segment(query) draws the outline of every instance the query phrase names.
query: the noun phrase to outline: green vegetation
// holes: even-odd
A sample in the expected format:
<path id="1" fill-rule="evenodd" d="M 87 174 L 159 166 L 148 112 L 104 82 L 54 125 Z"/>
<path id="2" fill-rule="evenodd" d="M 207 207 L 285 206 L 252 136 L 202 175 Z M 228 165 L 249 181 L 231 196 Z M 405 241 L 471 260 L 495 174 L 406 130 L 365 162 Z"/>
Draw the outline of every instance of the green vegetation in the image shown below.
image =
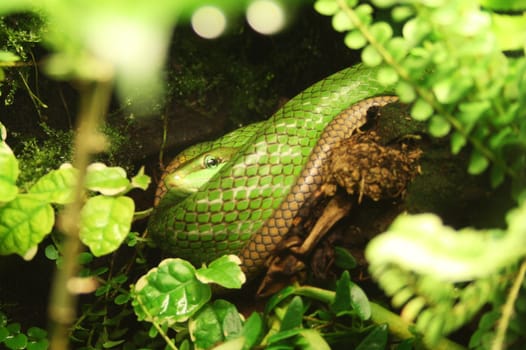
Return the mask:
<path id="1" fill-rule="evenodd" d="M 113 89 L 134 113 L 159 108 L 165 98 L 162 91 L 212 115 L 221 107 L 208 107 L 201 96 L 214 92 L 217 82 L 235 80 L 229 95 L 234 106 L 248 103 L 251 112 L 265 114 L 275 107 L 276 100 L 261 101 L 249 91 L 272 90 L 273 74 L 245 67 L 236 71 L 230 61 L 223 64 L 220 76 L 204 80 L 213 71 L 202 63 L 193 65 L 185 61 L 177 74 L 169 70 L 166 90 L 160 78 L 175 22 L 183 25 L 201 1 L 158 1 L 154 8 L 149 1 L 4 0 L 0 8 L 0 70 L 2 102 L 10 106 L 17 88 L 26 90 L 38 114 L 46 106 L 26 83 L 33 73 L 43 71 L 51 78 L 76 83 L 80 95 L 76 132 L 56 130 L 41 124 L 50 141 L 17 135 L 16 156 L 11 148 L 9 131 L 0 123 L 0 254 L 33 259 L 39 247 L 57 266 L 49 304 L 52 327 L 49 335 L 39 327 L 22 327 L 14 315 L 0 314 L 0 343 L 11 349 L 65 349 L 70 341 L 77 349 L 116 348 L 246 349 L 258 346 L 275 349 L 309 348 L 326 349 L 352 344 L 358 349 L 463 348 L 446 337 L 474 321 L 477 328 L 467 336 L 469 349 L 519 349 L 526 340 L 523 330 L 526 325 L 526 201 L 526 120 L 525 116 L 526 80 L 524 1 L 457 0 L 401 1 L 316 0 L 314 7 L 320 14 L 331 17 L 334 30 L 343 33 L 343 41 L 350 49 L 360 50 L 362 61 L 369 66 L 384 65 L 377 78 L 386 85 L 394 84 L 401 101 L 410 105 L 411 115 L 417 121 L 426 121 L 431 136 L 449 139 L 452 154 L 469 153 L 468 173 L 488 175 L 490 187 L 507 187 L 515 205 L 502 220 L 501 227 L 453 229 L 434 214 L 400 215 L 386 232 L 372 240 L 365 251 L 372 276 L 400 312 L 391 312 L 344 272 L 333 286 L 324 289 L 293 284 L 269 299 L 263 312 L 254 311 L 242 318 L 235 305 L 223 299 L 212 299 L 212 282 L 227 288 L 239 288 L 244 281 L 235 257 L 225 257 L 197 269 L 180 259 L 168 259 L 155 266 L 147 237 L 132 230 L 133 218 L 142 216 L 128 192 L 147 189 L 150 179 L 141 170 L 129 180 L 118 155 L 131 141 L 120 131 L 101 132 Z M 245 1 L 214 1 L 234 14 L 244 12 Z M 50 54 L 46 62 L 35 64 L 32 51 L 39 42 Z M 101 152 L 109 152 L 108 165 L 94 162 Z M 80 292 L 86 294 L 80 314 L 75 313 Z M 194 48 L 182 39 L 176 39 L 186 51 Z M 246 121 L 236 111 L 231 123 Z M 90 252 L 78 253 L 84 245 Z M 261 86 L 252 84 L 260 76 Z M 132 30 L 136 35 L 122 36 Z"/>

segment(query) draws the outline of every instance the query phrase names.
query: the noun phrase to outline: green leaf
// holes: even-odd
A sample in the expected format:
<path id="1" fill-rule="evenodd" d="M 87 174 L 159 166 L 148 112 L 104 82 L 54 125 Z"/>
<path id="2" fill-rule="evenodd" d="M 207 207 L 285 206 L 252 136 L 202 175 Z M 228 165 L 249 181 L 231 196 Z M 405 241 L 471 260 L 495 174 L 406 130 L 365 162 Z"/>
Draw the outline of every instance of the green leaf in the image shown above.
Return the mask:
<path id="1" fill-rule="evenodd" d="M 352 310 L 356 311 L 359 317 L 363 320 L 369 319 L 371 315 L 371 309 L 369 301 L 366 295 L 360 287 L 351 282 L 349 272 L 345 270 L 337 282 L 335 299 L 330 308 L 338 315 L 343 315 L 348 313 Z"/>
<path id="2" fill-rule="evenodd" d="M 388 329 L 387 324 L 383 324 L 374 328 L 360 344 L 356 348 L 356 350 L 381 350 L 385 349 L 387 345 L 388 335 Z"/>
<path id="3" fill-rule="evenodd" d="M 213 347 L 213 350 L 235 350 L 250 349 L 245 346 L 245 340 L 243 337 L 239 337 L 227 341 L 219 345 Z"/>
<path id="4" fill-rule="evenodd" d="M 456 131 L 452 133 L 450 141 L 451 141 L 451 150 L 452 154 L 458 154 L 463 147 L 467 144 L 467 140 L 466 137 L 457 131 Z"/>
<path id="5" fill-rule="evenodd" d="M 143 190 L 147 189 L 151 181 L 150 177 L 144 174 L 144 166 L 142 166 L 137 174 L 131 180 L 131 184 L 133 188 L 139 188 Z"/>
<path id="6" fill-rule="evenodd" d="M 51 230 L 54 224 L 54 213 L 50 204 L 31 197 L 32 196 L 22 194 L 0 208 L 0 255 L 6 255 L 14 253 L 18 254 L 26 259 L 32 259 L 31 253 L 36 253 L 36 247 Z"/>
<path id="7" fill-rule="evenodd" d="M 402 29 L 403 37 L 407 40 L 409 47 L 418 46 L 419 43 L 432 31 L 431 24 L 421 17 L 417 17 L 409 20 L 406 22 Z"/>
<path id="8" fill-rule="evenodd" d="M 500 166 L 493 164 L 490 174 L 490 179 L 492 188 L 495 188 L 502 184 L 505 178 L 505 170 Z"/>
<path id="9" fill-rule="evenodd" d="M 60 204 L 70 203 L 73 199 L 74 189 L 77 179 L 78 171 L 71 166 L 67 166 L 50 172 L 42 177 L 27 191 L 32 194 L 32 196 L 46 202 Z"/>
<path id="10" fill-rule="evenodd" d="M 209 349 L 215 344 L 223 341 L 224 339 L 220 323 L 211 305 L 205 305 L 195 316 L 190 319 L 188 326 L 191 337 L 193 340 L 196 349 Z"/>
<path id="11" fill-rule="evenodd" d="M 368 320 L 371 316 L 371 308 L 370 303 L 365 292 L 355 283 L 351 282 L 351 302 L 353 309 L 357 311 L 359 316 L 363 320 Z"/>
<path id="12" fill-rule="evenodd" d="M 242 329 L 241 334 L 245 339 L 245 344 L 244 349 L 251 349 L 257 344 L 262 335 L 264 330 L 264 326 L 263 321 L 259 313 L 253 312 L 249 317 L 244 324 Z"/>
<path id="13" fill-rule="evenodd" d="M 332 21 L 332 25 L 335 30 L 339 32 L 349 31 L 350 30 L 354 29 L 354 26 L 349 18 L 345 12 L 341 11 L 339 11 L 333 16 Z"/>
<path id="14" fill-rule="evenodd" d="M 315 10 L 322 15 L 331 16 L 337 13 L 339 9 L 339 7 L 336 0 L 319 0 L 315 2 L 314 7 Z"/>
<path id="15" fill-rule="evenodd" d="M 415 120 L 420 121 L 424 121 L 428 119 L 432 116 L 433 112 L 433 110 L 432 106 L 425 101 L 419 97 L 414 104 L 411 109 L 411 115 Z"/>
<path id="16" fill-rule="evenodd" d="M 471 130 L 473 127 L 484 114 L 491 109 L 491 105 L 490 101 L 484 100 L 485 101 L 465 102 L 459 104 L 459 112 L 457 116 L 458 120 L 465 126 L 467 130 Z"/>
<path id="17" fill-rule="evenodd" d="M 360 49 L 364 47 L 367 43 L 367 41 L 360 31 L 356 30 L 353 30 L 346 34 L 346 35 L 344 39 L 344 42 L 346 46 L 352 49 Z"/>
<path id="18" fill-rule="evenodd" d="M 268 301 L 266 304 L 265 309 L 265 314 L 269 315 L 271 311 L 282 302 L 290 296 L 295 294 L 295 288 L 292 286 L 287 286 L 277 293 L 272 296 Z"/>
<path id="19" fill-rule="evenodd" d="M 111 340 L 105 341 L 102 345 L 103 348 L 108 349 L 113 348 L 123 343 L 126 340 L 122 340 L 123 339 L 119 340 Z"/>
<path id="20" fill-rule="evenodd" d="M 32 341 L 28 342 L 27 346 L 27 350 L 45 350 L 49 349 L 49 341 L 46 339 L 41 339 L 37 341 Z"/>
<path id="21" fill-rule="evenodd" d="M 402 38 L 400 37 L 395 37 L 385 43 L 385 47 L 388 52 L 392 55 L 394 60 L 397 61 L 401 61 L 407 56 L 408 52 L 408 45 L 406 41 Z"/>
<path id="22" fill-rule="evenodd" d="M 54 245 L 50 244 L 45 247 L 45 255 L 48 259 L 53 261 L 58 259 L 60 255 L 57 249 Z"/>
<path id="23" fill-rule="evenodd" d="M 120 167 L 108 167 L 102 163 L 94 163 L 89 166 L 87 170 L 88 170 L 86 177 L 85 186 L 90 190 L 99 192 L 102 194 L 110 196 L 124 193 L 129 189 L 130 183 L 126 176 L 126 173 L 124 169 Z"/>
<path id="24" fill-rule="evenodd" d="M 414 15 L 414 9 L 409 6 L 397 6 L 392 9 L 391 16 L 395 22 L 403 22 L 407 20 L 410 17 Z"/>
<path id="25" fill-rule="evenodd" d="M 2 140 L 0 143 L 0 203 L 4 202 L 8 202 L 14 199 L 18 192 L 18 188 L 15 184 L 19 174 L 19 170 L 18 161 L 14 155 L 10 147 Z M 3 133 L 5 133 L 5 129 L 3 129 Z"/>
<path id="26" fill-rule="evenodd" d="M 288 305 L 282 320 L 281 324 L 280 331 L 284 331 L 296 328 L 301 328 L 303 319 L 304 308 L 302 300 L 300 296 L 295 296 Z"/>
<path id="27" fill-rule="evenodd" d="M 337 314 L 343 312 L 350 311 L 351 307 L 351 293 L 350 276 L 348 271 L 344 271 L 341 276 L 338 280 L 336 286 L 336 290 L 335 297 L 333 302 L 330 306 L 333 311 Z"/>
<path id="28" fill-rule="evenodd" d="M 124 196 L 114 197 L 95 196 L 89 199 L 81 210 L 81 227 L 79 235 L 82 242 L 89 247 L 92 253 L 97 257 L 113 252 L 120 246 L 129 233 L 134 211 L 134 203 L 132 199 Z"/>
<path id="29" fill-rule="evenodd" d="M 451 130 L 451 126 L 447 119 L 445 117 L 438 115 L 434 115 L 430 120 L 428 125 L 430 134 L 435 137 L 437 137 L 437 138 L 446 136 L 450 131 Z"/>
<path id="30" fill-rule="evenodd" d="M 115 297 L 114 302 L 117 305 L 123 305 L 129 302 L 130 298 L 131 298 L 130 294 L 120 294 Z"/>
<path id="31" fill-rule="evenodd" d="M 9 330 L 4 326 L 1 326 L 0 329 L 0 343 L 2 343 L 10 334 Z"/>
<path id="32" fill-rule="evenodd" d="M 295 343 L 297 348 L 304 350 L 330 350 L 331 348 L 328 344 L 323 337 L 320 332 L 314 329 L 302 329 L 298 334 L 297 339 Z"/>
<path id="33" fill-rule="evenodd" d="M 392 37 L 393 33 L 393 31 L 391 27 L 388 23 L 380 21 L 378 21 L 371 25 L 369 29 L 371 33 L 380 44 L 383 44 L 388 41 Z"/>
<path id="34" fill-rule="evenodd" d="M 13 53 L 8 51 L 0 50 L 0 62 L 15 62 L 20 60 L 20 57 L 17 55 Z"/>
<path id="35" fill-rule="evenodd" d="M 273 334 L 267 338 L 267 342 L 269 345 L 277 343 L 287 339 L 293 338 L 295 337 L 303 331 L 306 329 L 300 328 L 295 328 L 288 330 L 284 331 L 280 331 L 276 333 Z M 292 347 L 288 347 L 286 348 L 290 348 Z"/>
<path id="36" fill-rule="evenodd" d="M 132 304 L 138 319 L 152 322 L 156 322 L 162 326 L 169 327 L 173 327 L 176 323 L 185 321 L 199 310 L 204 305 L 211 299 L 211 289 L 209 285 L 203 283 L 196 279 L 195 274 L 196 270 L 189 262 L 176 258 L 170 258 L 162 261 L 157 267 L 152 269 L 138 280 L 135 286 L 132 290 L 133 299 Z"/>
<path id="37" fill-rule="evenodd" d="M 454 103 L 460 100 L 463 95 L 467 92 L 467 90 L 473 86 L 473 81 L 469 77 L 454 76 L 443 79 L 434 84 L 432 89 L 438 101 L 443 104 L 447 104 Z"/>
<path id="38" fill-rule="evenodd" d="M 366 3 L 361 3 L 363 4 L 358 5 L 354 10 L 360 21 L 367 25 L 371 24 L 373 10 L 372 6 Z"/>
<path id="39" fill-rule="evenodd" d="M 212 306 L 217 317 L 220 322 L 222 331 L 225 338 L 226 339 L 234 338 L 241 334 L 243 326 L 241 317 L 235 305 L 223 299 L 219 299 L 215 300 Z"/>
<path id="40" fill-rule="evenodd" d="M 13 336 L 7 338 L 4 342 L 7 348 L 12 349 L 25 349 L 27 345 L 27 336 L 24 334 L 20 333 Z"/>
<path id="41" fill-rule="evenodd" d="M 335 248 L 334 246 L 335 259 L 334 264 L 338 267 L 342 269 L 349 270 L 354 268 L 358 265 L 355 259 L 351 253 L 346 249 L 342 247 L 336 246 Z"/>
<path id="42" fill-rule="evenodd" d="M 412 103 L 416 98 L 416 93 L 414 87 L 410 84 L 404 81 L 400 81 L 396 84 L 395 91 L 396 93 L 399 97 L 401 102 L 406 103 Z"/>
<path id="43" fill-rule="evenodd" d="M 378 81 L 384 86 L 391 86 L 395 84 L 398 80 L 398 75 L 395 70 L 391 67 L 389 66 L 384 66 L 386 67 L 381 67 L 378 72 Z"/>
<path id="44" fill-rule="evenodd" d="M 85 265 L 91 263 L 93 260 L 93 256 L 91 253 L 87 252 L 80 252 L 82 253 L 78 254 L 77 259 L 78 264 L 83 265 Z"/>
<path id="45" fill-rule="evenodd" d="M 15 323 L 11 323 L 7 325 L 7 328 L 11 334 L 16 334 L 21 332 L 21 327 L 20 323 L 16 322 Z"/>
<path id="46" fill-rule="evenodd" d="M 241 261 L 237 255 L 225 255 L 211 262 L 208 266 L 197 270 L 196 276 L 202 283 L 215 283 L 227 288 L 233 289 L 231 288 L 239 289 L 246 280 L 246 278 L 240 267 Z"/>
<path id="47" fill-rule="evenodd" d="M 471 154 L 468 167 L 468 172 L 473 175 L 477 175 L 480 174 L 485 171 L 489 164 L 489 163 L 488 159 L 475 149 L 474 149 Z"/>
<path id="48" fill-rule="evenodd" d="M 198 349 L 207 349 L 215 344 L 224 340 L 232 339 L 238 337 L 241 333 L 243 327 L 241 318 L 235 306 L 225 300 L 220 299 L 211 304 L 207 305 L 191 318 L 188 326 L 191 336 L 195 343 Z"/>
<path id="49" fill-rule="evenodd" d="M 377 66 L 381 64 L 383 60 L 382 56 L 379 53 L 372 45 L 367 45 L 363 50 L 361 54 L 361 57 L 364 63 L 368 66 L 373 67 Z"/>

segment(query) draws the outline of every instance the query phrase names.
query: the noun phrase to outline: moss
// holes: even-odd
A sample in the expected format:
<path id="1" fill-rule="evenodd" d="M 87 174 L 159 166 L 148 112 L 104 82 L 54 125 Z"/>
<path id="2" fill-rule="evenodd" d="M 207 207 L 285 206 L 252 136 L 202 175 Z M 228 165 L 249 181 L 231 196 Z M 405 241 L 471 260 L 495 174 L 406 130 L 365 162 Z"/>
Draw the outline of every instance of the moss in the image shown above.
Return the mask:
<path id="1" fill-rule="evenodd" d="M 15 94 L 19 87 L 26 88 L 20 79 L 21 75 L 27 76 L 28 73 L 32 68 L 34 58 L 32 52 L 35 46 L 41 39 L 41 31 L 43 27 L 43 21 L 37 16 L 33 14 L 18 14 L 9 16 L 0 17 L 0 50 L 12 52 L 19 56 L 21 62 L 28 63 L 16 69 L 10 69 L 4 70 L 5 76 L 4 80 L 0 82 L 0 92 L 6 105 L 11 105 L 14 101 Z"/>
<path id="2" fill-rule="evenodd" d="M 53 170 L 58 168 L 61 164 L 72 161 L 73 131 L 69 130 L 68 131 L 53 129 L 43 122 L 41 126 L 45 136 L 39 139 L 33 136 L 21 139 L 14 151 L 19 161 L 20 173 L 18 184 L 22 187 L 27 189 L 41 177 Z M 122 166 L 129 174 L 135 169 L 131 163 L 129 155 L 134 144 L 124 130 L 107 125 L 101 130 L 107 137 L 109 141 L 109 147 L 106 152 L 96 156 L 95 161 L 99 161 L 112 166 Z"/>

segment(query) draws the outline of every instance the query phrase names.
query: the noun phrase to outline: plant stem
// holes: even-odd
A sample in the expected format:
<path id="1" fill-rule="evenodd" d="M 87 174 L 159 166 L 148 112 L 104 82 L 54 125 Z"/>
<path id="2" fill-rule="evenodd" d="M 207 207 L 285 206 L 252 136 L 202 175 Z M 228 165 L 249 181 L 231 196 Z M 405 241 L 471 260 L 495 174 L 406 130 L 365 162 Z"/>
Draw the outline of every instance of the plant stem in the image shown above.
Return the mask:
<path id="1" fill-rule="evenodd" d="M 526 259 L 521 265 L 518 273 L 512 286 L 510 290 L 502 311 L 502 317 L 500 317 L 497 327 L 496 334 L 491 347 L 492 350 L 502 350 L 504 346 L 506 332 L 508 328 L 510 320 L 514 313 L 514 306 L 517 299 L 526 274 Z"/>
<path id="2" fill-rule="evenodd" d="M 70 282 L 75 276 L 78 270 L 77 256 L 81 249 L 79 238 L 81 211 L 86 196 L 84 185 L 86 170 L 92 154 L 102 151 L 106 143 L 103 135 L 98 132 L 98 128 L 106 112 L 111 94 L 111 85 L 109 81 L 89 82 L 81 92 L 81 103 L 78 118 L 78 130 L 75 136 L 75 150 L 73 164 L 79 171 L 74 196 L 74 201 L 70 204 L 60 213 L 58 223 L 60 230 L 64 233 L 63 252 L 63 264 L 56 270 L 52 286 L 49 310 L 49 315 L 52 326 L 50 334 L 50 350 L 64 350 L 69 348 L 69 330 L 76 316 L 77 292 L 68 287 Z"/>

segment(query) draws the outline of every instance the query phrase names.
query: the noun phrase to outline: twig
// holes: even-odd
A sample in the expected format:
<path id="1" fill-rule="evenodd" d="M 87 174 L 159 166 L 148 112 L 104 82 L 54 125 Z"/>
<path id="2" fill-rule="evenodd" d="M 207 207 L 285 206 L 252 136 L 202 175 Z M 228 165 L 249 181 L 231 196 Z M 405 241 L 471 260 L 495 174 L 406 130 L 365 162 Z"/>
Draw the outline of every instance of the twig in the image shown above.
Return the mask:
<path id="1" fill-rule="evenodd" d="M 513 284 L 510 290 L 507 298 L 502 310 L 502 315 L 499 320 L 497 328 L 495 337 L 492 344 L 491 350 L 502 350 L 504 345 L 506 332 L 508 328 L 510 320 L 514 313 L 514 306 L 525 277 L 526 271 L 526 259 L 521 265 L 519 271 Z"/>

